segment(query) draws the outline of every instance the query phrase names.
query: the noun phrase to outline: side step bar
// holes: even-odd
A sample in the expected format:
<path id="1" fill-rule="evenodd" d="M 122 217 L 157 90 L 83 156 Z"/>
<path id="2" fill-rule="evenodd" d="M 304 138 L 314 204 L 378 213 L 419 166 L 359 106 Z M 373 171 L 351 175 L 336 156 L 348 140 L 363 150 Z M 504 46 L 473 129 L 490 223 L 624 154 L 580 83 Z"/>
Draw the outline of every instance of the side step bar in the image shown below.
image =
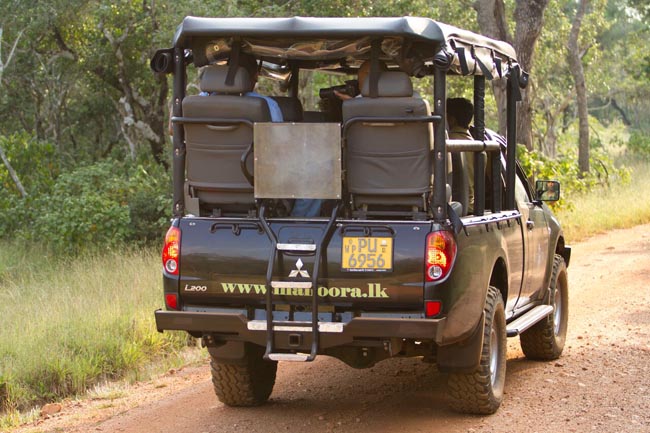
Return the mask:
<path id="1" fill-rule="evenodd" d="M 517 336 L 545 318 L 555 310 L 551 305 L 539 305 L 529 311 L 506 326 L 507 336 L 512 337 Z"/>

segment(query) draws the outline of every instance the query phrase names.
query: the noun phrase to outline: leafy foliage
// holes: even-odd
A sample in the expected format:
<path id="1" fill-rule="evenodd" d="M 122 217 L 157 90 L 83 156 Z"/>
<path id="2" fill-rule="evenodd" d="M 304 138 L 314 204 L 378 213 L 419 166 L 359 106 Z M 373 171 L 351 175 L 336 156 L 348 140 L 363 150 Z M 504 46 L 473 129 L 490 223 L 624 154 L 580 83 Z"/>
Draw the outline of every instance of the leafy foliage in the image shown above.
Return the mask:
<path id="1" fill-rule="evenodd" d="M 583 174 L 579 171 L 577 149 L 570 149 L 555 158 L 549 158 L 537 150 L 529 151 L 523 146 L 518 146 L 517 156 L 526 175 L 532 179 L 559 180 L 562 186 L 562 193 L 560 201 L 554 204 L 555 209 L 571 208 L 571 202 L 567 198 L 586 193 L 596 188 L 608 188 L 614 184 L 627 184 L 630 180 L 630 173 L 628 169 L 616 167 L 613 160 L 603 148 L 597 145 L 594 146 L 592 141 L 592 148 L 590 154 L 590 164 L 592 169 L 589 173 Z"/>
<path id="2" fill-rule="evenodd" d="M 162 167 L 149 163 L 122 162 L 108 159 L 103 161 L 79 167 L 70 171 L 64 171 L 57 176 L 47 165 L 36 167 L 26 179 L 26 187 L 31 194 L 24 200 L 16 193 L 4 196 L 0 204 L 0 233 L 18 238 L 48 245 L 56 251 L 76 252 L 85 247 L 111 248 L 126 242 L 145 243 L 160 239 L 167 223 L 165 217 L 170 207 L 169 177 Z M 27 148 L 13 145 L 10 149 L 18 148 L 23 153 L 13 152 L 20 158 L 13 158 L 21 169 L 33 154 L 51 151 L 51 146 L 42 143 Z M 4 185 L 9 182 L 2 179 Z"/>
<path id="3" fill-rule="evenodd" d="M 630 154 L 634 157 L 638 157 L 647 161 L 650 161 L 650 134 L 645 134 L 639 131 L 633 131 L 627 144 L 627 149 Z"/>

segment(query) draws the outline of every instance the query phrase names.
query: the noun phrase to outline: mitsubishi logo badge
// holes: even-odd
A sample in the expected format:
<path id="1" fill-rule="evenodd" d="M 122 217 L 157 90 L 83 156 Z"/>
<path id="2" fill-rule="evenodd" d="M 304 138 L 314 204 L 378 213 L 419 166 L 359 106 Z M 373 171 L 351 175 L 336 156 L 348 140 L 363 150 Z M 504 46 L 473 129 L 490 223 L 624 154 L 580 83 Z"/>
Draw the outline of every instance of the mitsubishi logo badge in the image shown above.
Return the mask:
<path id="1" fill-rule="evenodd" d="M 296 263 L 296 269 L 291 271 L 289 275 L 289 278 L 295 278 L 299 276 L 305 278 L 309 278 L 310 276 L 307 270 L 302 270 L 303 265 L 304 265 L 301 259 L 299 258 Z"/>

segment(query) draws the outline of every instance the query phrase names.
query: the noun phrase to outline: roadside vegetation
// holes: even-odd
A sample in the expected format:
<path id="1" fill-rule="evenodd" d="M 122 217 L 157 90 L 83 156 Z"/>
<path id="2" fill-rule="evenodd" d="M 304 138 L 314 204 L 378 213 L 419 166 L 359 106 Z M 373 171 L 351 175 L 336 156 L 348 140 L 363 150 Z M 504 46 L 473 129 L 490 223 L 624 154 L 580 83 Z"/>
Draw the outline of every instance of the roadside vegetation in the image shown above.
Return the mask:
<path id="1" fill-rule="evenodd" d="M 404 15 L 427 16 L 484 34 L 484 8 L 493 1 L 426 2 L 418 0 L 296 2 L 258 1 L 228 1 L 214 5 L 194 0 L 147 2 L 91 0 L 80 6 L 61 0 L 42 4 L 0 0 L 0 9 L 11 12 L 0 18 L 0 271 L 0 428 L 17 423 L 17 413 L 44 402 L 79 394 L 106 380 L 140 378 L 153 361 L 172 366 L 182 361 L 185 334 L 156 333 L 152 312 L 162 306 L 159 248 L 171 212 L 170 149 L 167 127 L 169 90 L 167 78 L 152 74 L 147 65 L 154 48 L 168 44 L 180 19 L 185 15 L 224 16 L 325 16 Z M 548 2 L 531 66 L 531 84 L 526 94 L 532 115 L 532 134 L 518 155 L 531 178 L 556 179 L 562 183 L 562 200 L 553 206 L 571 243 L 603 231 L 650 222 L 650 137 L 650 57 L 645 50 L 650 32 L 650 9 L 644 0 L 601 0 L 589 2 L 577 41 L 585 74 L 588 111 L 588 170 L 578 156 L 584 155 L 574 80 L 567 59 L 568 42 L 579 8 L 586 0 Z M 518 27 L 516 7 L 534 4 L 504 0 L 495 10 L 503 11 L 504 35 L 513 43 L 512 35 L 528 33 Z M 314 106 L 320 82 L 317 74 L 300 81 L 314 97 L 303 102 L 306 108 Z M 463 90 L 450 83 L 450 95 L 463 96 Z M 488 108 L 494 120 L 498 110 L 492 99 Z M 420 92 L 430 92 L 430 82 Z"/>
<path id="2" fill-rule="evenodd" d="M 628 228 L 636 225 L 650 223 L 650 201 L 647 196 L 650 186 L 650 163 L 635 163 L 627 166 L 631 179 L 629 183 L 617 183 L 608 187 L 601 187 L 581 193 L 572 194 L 566 200 L 570 205 L 556 210 L 556 215 L 561 222 L 568 242 L 576 242 L 597 234 L 620 228 Z"/>
<path id="3" fill-rule="evenodd" d="M 163 367 L 182 363 L 181 351 L 188 339 L 181 333 L 157 333 L 152 312 L 161 305 L 159 253 L 150 249 L 127 251 L 116 249 L 101 253 L 87 253 L 75 257 L 44 254 L 42 250 L 15 244 L 4 244 L 0 249 L 0 313 L 2 324 L 0 330 L 0 406 L 5 415 L 0 422 L 0 427 L 16 417 L 16 411 L 29 409 L 32 405 L 79 394 L 106 380 L 124 378 L 135 380 L 143 378 L 147 365 L 153 361 L 162 362 Z"/>

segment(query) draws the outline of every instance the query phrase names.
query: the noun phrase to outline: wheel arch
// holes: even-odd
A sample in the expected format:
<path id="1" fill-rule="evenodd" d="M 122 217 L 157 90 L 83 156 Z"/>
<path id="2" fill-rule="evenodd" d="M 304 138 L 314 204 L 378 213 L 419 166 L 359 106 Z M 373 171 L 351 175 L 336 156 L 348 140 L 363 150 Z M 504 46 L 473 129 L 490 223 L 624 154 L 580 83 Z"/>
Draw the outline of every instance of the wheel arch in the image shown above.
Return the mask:
<path id="1" fill-rule="evenodd" d="M 571 247 L 566 245 L 564 235 L 560 234 L 558 237 L 555 248 L 555 254 L 562 256 L 565 262 L 567 268 L 568 268 L 571 256 Z"/>
<path id="2" fill-rule="evenodd" d="M 504 303 L 506 303 L 508 299 L 509 285 L 508 281 L 509 281 L 508 271 L 505 259 L 499 255 L 496 260 L 493 266 L 492 271 L 490 278 L 489 286 L 492 286 L 498 289 L 502 296 Z M 486 291 L 486 297 L 487 295 L 487 289 Z"/>

